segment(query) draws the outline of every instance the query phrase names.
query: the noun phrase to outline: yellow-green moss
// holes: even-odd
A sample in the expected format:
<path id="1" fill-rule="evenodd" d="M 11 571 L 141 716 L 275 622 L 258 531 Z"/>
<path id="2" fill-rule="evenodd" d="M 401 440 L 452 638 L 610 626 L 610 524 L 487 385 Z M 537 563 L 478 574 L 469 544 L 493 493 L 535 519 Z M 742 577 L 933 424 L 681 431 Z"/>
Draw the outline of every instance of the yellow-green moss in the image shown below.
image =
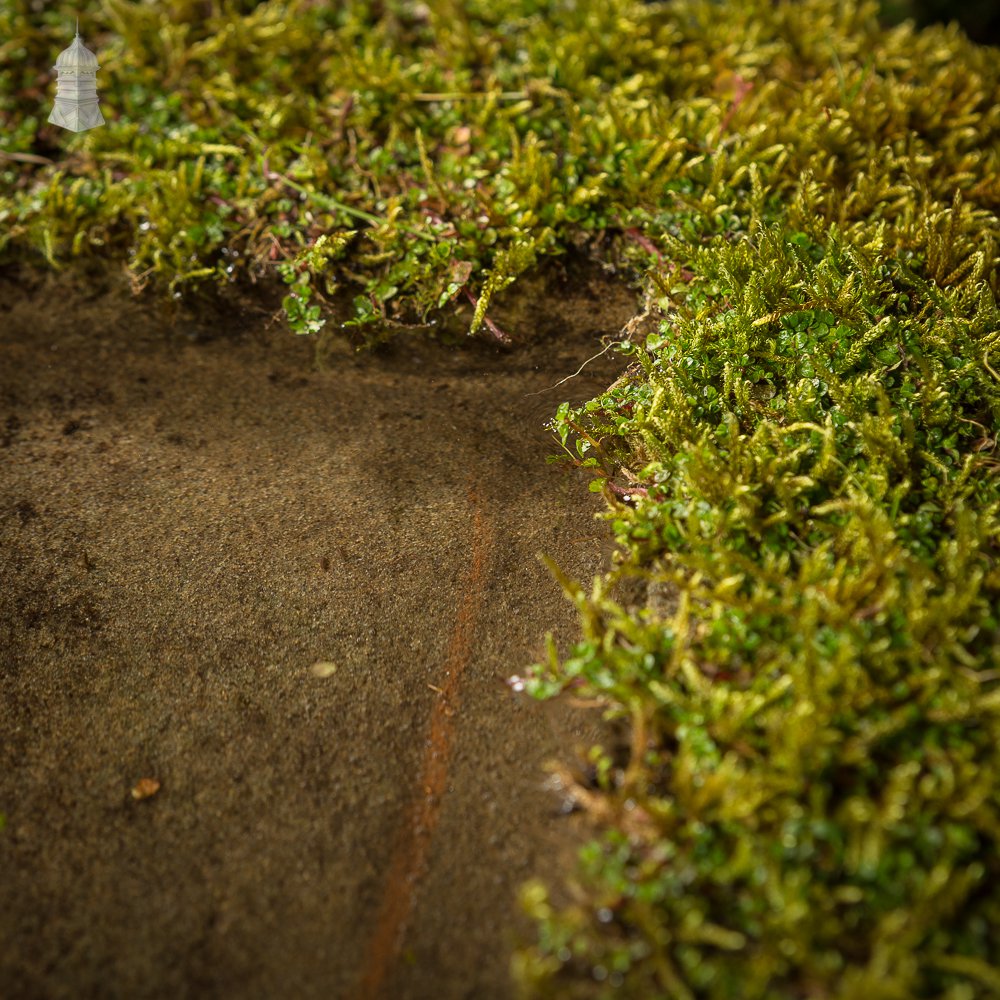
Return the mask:
<path id="1" fill-rule="evenodd" d="M 622 550 L 616 570 L 587 589 L 562 581 L 581 611 L 584 639 L 568 657 L 535 667 L 529 686 L 541 696 L 570 685 L 632 721 L 632 746 L 624 756 L 596 748 L 589 780 L 571 790 L 603 833 L 583 854 L 571 905 L 554 910 L 543 885 L 526 888 L 524 903 L 539 923 L 538 941 L 518 954 L 517 969 L 526 993 L 556 997 L 987 997 L 1000 990 L 1000 851 L 1000 504 L 997 249 L 998 62 L 951 33 L 877 32 L 842 4 L 761 6 L 747 40 L 753 121 L 716 145 L 712 177 L 647 220 L 649 302 L 659 332 L 624 349 L 633 366 L 608 392 L 577 410 L 562 407 L 554 424 L 571 459 L 593 470 Z M 630 576 L 661 596 L 644 610 L 620 606 L 613 585 Z M 731 17 L 720 12 L 717 39 L 725 47 Z"/>
<path id="2" fill-rule="evenodd" d="M 357 239 L 330 273 L 299 284 L 296 294 L 306 314 L 338 282 L 355 288 L 357 323 L 371 326 L 425 320 L 433 311 L 506 285 L 518 254 L 540 258 L 609 237 L 617 255 L 645 267 L 644 253 L 628 232 L 686 223 L 721 230 L 749 190 L 749 166 L 755 163 L 772 193 L 774 209 L 805 168 L 830 194 L 852 184 L 853 196 L 828 209 L 848 223 L 875 202 L 888 217 L 921 198 L 947 207 L 957 186 L 970 204 L 993 212 L 997 205 L 995 62 L 947 32 L 880 31 L 872 8 L 826 2 L 790 5 L 523 0 L 500 7 L 480 0 L 429 3 L 341 4 L 106 0 L 89 11 L 86 33 L 101 56 L 100 89 L 109 125 L 77 137 L 43 124 L 53 88 L 49 68 L 72 23 L 72 4 L 57 2 L 38 15 L 29 2 L 1 3 L 0 151 L 18 158 L 0 160 L 0 253 L 60 266 L 86 254 L 123 259 L 139 288 L 152 281 L 178 292 L 200 282 L 254 279 L 309 248 L 320 235 L 358 229 Z"/>

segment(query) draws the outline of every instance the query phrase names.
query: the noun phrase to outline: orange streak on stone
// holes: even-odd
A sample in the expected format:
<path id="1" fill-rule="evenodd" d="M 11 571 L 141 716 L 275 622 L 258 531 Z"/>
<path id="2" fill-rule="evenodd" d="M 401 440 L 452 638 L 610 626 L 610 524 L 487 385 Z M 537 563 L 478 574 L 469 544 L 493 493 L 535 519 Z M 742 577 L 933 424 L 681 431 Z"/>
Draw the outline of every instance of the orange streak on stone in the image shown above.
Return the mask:
<path id="1" fill-rule="evenodd" d="M 382 904 L 363 967 L 358 994 L 359 1000 L 377 1000 L 382 994 L 383 983 L 399 952 L 412 911 L 417 884 L 424 873 L 431 840 L 438 821 L 442 800 L 447 788 L 449 763 L 454 731 L 454 716 L 458 706 L 461 678 L 471 659 L 475 630 L 489 556 L 493 543 L 492 525 L 483 518 L 477 492 L 471 488 L 470 497 L 473 507 L 471 558 L 465 581 L 464 596 L 457 613 L 448 650 L 440 693 L 432 708 L 426 749 L 417 783 L 417 793 L 402 827 L 385 882 Z"/>

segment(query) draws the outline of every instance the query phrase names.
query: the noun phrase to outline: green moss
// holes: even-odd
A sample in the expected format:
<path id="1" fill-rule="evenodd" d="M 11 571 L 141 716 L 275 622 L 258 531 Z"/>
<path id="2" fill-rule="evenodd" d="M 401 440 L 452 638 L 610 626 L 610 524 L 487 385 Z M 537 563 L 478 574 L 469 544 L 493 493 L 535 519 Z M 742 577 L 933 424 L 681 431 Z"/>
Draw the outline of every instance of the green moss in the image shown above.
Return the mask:
<path id="1" fill-rule="evenodd" d="M 578 411 L 563 410 L 559 429 L 601 443 L 595 472 L 606 484 L 632 470 L 614 494 L 613 526 L 622 555 L 620 565 L 589 594 L 567 584 L 582 613 L 584 640 L 567 659 L 537 668 L 532 685 L 541 694 L 571 683 L 635 719 L 636 744 L 600 788 L 607 837 L 586 866 L 587 903 L 546 919 L 578 943 L 567 955 L 544 944 L 524 955 L 526 975 L 562 997 L 566 977 L 627 965 L 629 996 L 684 995 L 673 976 L 698 997 L 799 996 L 813 982 L 846 997 L 888 982 L 898 996 L 933 995 L 964 978 L 941 969 L 956 956 L 986 964 L 998 953 L 997 838 L 1000 834 L 1000 670 L 999 466 L 992 456 L 1000 417 L 1000 383 L 984 362 L 996 344 L 1000 315 L 982 280 L 930 291 L 905 264 L 874 263 L 836 234 L 812 255 L 772 227 L 747 240 L 670 247 L 692 271 L 688 304 L 673 304 L 660 336 L 635 352 L 641 363 L 634 376 Z M 681 595 L 677 613 L 632 612 L 612 599 L 612 584 L 627 576 L 667 583 Z"/>
<path id="2" fill-rule="evenodd" d="M 539 940 L 517 956 L 520 979 L 533 995 L 662 997 L 986 997 L 1000 989 L 999 953 L 1000 706 L 1000 465 L 995 459 L 1000 400 L 996 211 L 996 66 L 980 75 L 979 52 L 952 34 L 870 33 L 861 19 L 838 27 L 833 5 L 813 5 L 812 12 L 760 11 L 754 45 L 770 54 L 755 83 L 770 147 L 743 133 L 671 210 L 652 215 L 642 233 L 659 253 L 648 260 L 649 302 L 660 329 L 643 343 L 623 345 L 633 367 L 608 392 L 576 410 L 563 407 L 553 423 L 572 461 L 590 467 L 608 498 L 621 556 L 614 571 L 587 589 L 562 581 L 581 611 L 584 639 L 568 657 L 535 667 L 529 686 L 542 697 L 569 685 L 632 721 L 632 750 L 621 760 L 604 753 L 591 785 L 575 792 L 604 834 L 583 854 L 572 905 L 554 910 L 542 885 L 526 889 L 525 904 L 539 923 Z M 678 607 L 624 608 L 612 595 L 626 577 L 675 594 Z"/>
<path id="3" fill-rule="evenodd" d="M 513 260 L 530 247 L 532 260 L 610 238 L 613 255 L 645 265 L 631 232 L 685 225 L 722 231 L 747 195 L 751 163 L 772 181 L 775 197 L 805 169 L 832 191 L 868 171 L 872 155 L 890 157 L 884 174 L 866 181 L 841 211 L 864 214 L 871 200 L 899 208 L 911 186 L 949 205 L 955 184 L 974 202 L 995 209 L 996 149 L 987 139 L 997 120 L 988 56 L 966 46 L 961 65 L 952 64 L 947 33 L 917 36 L 904 27 L 883 42 L 870 8 L 747 4 L 721 14 L 716 3 L 662 4 L 522 1 L 499 8 L 483 2 L 385 3 L 376 17 L 370 4 L 319 5 L 299 0 L 258 4 L 107 1 L 95 7 L 84 29 L 103 59 L 99 82 L 109 125 L 75 137 L 43 123 L 54 86 L 48 68 L 66 38 L 73 7 L 59 2 L 38 15 L 30 4 L 8 0 L 0 6 L 3 66 L 0 112 L 2 167 L 0 253 L 60 266 L 87 254 L 126 261 L 137 288 L 151 283 L 180 293 L 203 281 L 257 280 L 328 233 L 360 228 L 350 253 L 330 264 L 335 282 L 355 285 L 358 323 L 381 326 L 426 321 L 440 308 L 498 291 Z M 309 283 L 312 303 L 322 306 L 325 273 Z M 979 136 L 967 123 L 974 117 L 988 133 Z M 884 56 L 876 66 L 870 51 L 877 42 Z"/>

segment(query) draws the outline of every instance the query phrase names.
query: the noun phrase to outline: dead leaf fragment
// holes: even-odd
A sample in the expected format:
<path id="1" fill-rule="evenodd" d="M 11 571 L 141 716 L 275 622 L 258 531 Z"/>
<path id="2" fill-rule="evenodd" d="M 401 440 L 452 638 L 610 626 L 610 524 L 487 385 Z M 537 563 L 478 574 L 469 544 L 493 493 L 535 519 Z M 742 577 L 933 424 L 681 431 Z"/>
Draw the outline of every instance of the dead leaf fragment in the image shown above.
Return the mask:
<path id="1" fill-rule="evenodd" d="M 327 678 L 333 675 L 337 669 L 337 664 L 327 661 L 321 661 L 313 664 L 311 670 L 315 677 L 322 678 Z"/>
<path id="2" fill-rule="evenodd" d="M 143 800 L 151 797 L 159 791 L 161 786 L 157 779 L 147 777 L 139 780 L 131 790 L 131 795 L 134 800 Z"/>

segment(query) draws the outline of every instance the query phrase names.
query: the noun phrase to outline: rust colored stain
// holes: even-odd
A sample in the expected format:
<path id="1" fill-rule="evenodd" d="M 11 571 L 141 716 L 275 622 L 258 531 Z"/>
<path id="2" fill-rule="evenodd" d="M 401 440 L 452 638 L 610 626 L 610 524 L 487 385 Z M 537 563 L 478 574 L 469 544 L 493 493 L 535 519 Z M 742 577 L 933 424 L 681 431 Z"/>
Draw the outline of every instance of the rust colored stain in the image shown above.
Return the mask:
<path id="1" fill-rule="evenodd" d="M 419 775 L 416 794 L 402 827 L 385 882 L 382 904 L 362 969 L 358 995 L 361 1000 L 377 1000 L 382 994 L 383 983 L 400 950 L 412 909 L 417 885 L 425 870 L 427 856 L 447 785 L 449 762 L 454 732 L 454 718 L 459 699 L 461 678 L 471 658 L 475 630 L 489 556 L 493 543 L 493 529 L 482 513 L 478 492 L 473 487 L 469 492 L 473 513 L 470 563 L 465 579 L 464 596 L 455 619 L 439 693 L 431 711 L 427 744 Z"/>

